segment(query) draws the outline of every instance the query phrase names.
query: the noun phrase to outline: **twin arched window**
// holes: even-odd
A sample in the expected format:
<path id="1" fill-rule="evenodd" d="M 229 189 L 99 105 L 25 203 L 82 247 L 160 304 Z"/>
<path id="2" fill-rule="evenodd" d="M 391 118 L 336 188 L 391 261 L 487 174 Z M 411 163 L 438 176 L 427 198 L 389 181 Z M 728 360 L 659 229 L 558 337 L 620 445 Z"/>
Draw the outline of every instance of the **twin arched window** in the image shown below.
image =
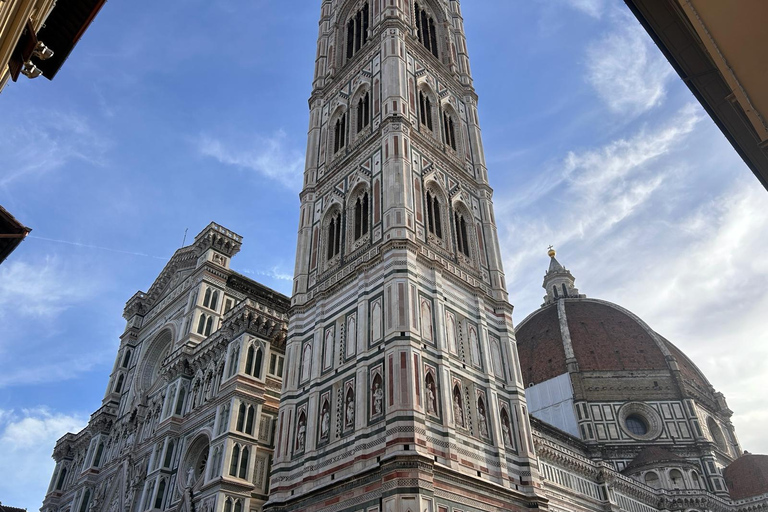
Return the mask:
<path id="1" fill-rule="evenodd" d="M 452 116 L 445 112 L 444 111 L 443 116 L 444 142 L 449 146 L 455 151 L 457 150 L 454 122 Z"/>
<path id="2" fill-rule="evenodd" d="M 368 39 L 369 20 L 370 20 L 368 3 L 366 2 L 360 10 L 350 18 L 347 24 L 347 59 L 352 58 L 366 43 Z"/>
<path id="3" fill-rule="evenodd" d="M 211 309 L 216 311 L 219 297 L 219 292 L 208 287 L 204 296 L 203 306 Z"/>
<path id="4" fill-rule="evenodd" d="M 355 211 L 354 215 L 355 219 L 354 230 L 354 240 L 357 241 L 369 232 L 369 197 L 366 191 L 362 196 L 358 197 L 355 203 Z"/>
<path id="5" fill-rule="evenodd" d="M 347 121 L 346 112 L 337 119 L 335 124 L 334 131 L 334 154 L 338 153 L 342 149 L 346 146 L 346 141 Z"/>
<path id="6" fill-rule="evenodd" d="M 456 233 L 457 247 L 458 252 L 464 254 L 465 256 L 470 257 L 469 241 L 466 222 L 463 214 L 456 212 L 454 216 Z"/>
<path id="7" fill-rule="evenodd" d="M 243 447 L 241 451 L 240 444 L 235 444 L 233 449 L 229 472 L 230 476 L 237 477 L 243 479 L 247 478 L 247 473 L 249 458 L 249 451 L 248 447 Z"/>
<path id="8" fill-rule="evenodd" d="M 434 18 L 424 9 L 417 3 L 415 3 L 415 19 L 418 39 L 424 46 L 428 50 L 435 56 L 439 58 L 437 32 Z"/>
<path id="9" fill-rule="evenodd" d="M 248 349 L 246 357 L 245 373 L 256 378 L 261 378 L 263 355 L 262 348 L 255 349 L 252 344 Z"/>
<path id="10" fill-rule="evenodd" d="M 242 432 L 253 435 L 255 415 L 255 408 L 251 405 L 247 406 L 242 403 L 239 408 L 236 426 L 236 430 Z"/>
<path id="11" fill-rule="evenodd" d="M 439 199 L 430 192 L 427 192 L 426 196 L 427 202 L 427 211 L 428 231 L 440 239 L 442 238 L 441 208 Z"/>
<path id="12" fill-rule="evenodd" d="M 213 317 L 210 315 L 201 314 L 198 324 L 197 333 L 203 335 L 207 336 L 211 335 L 213 322 Z"/>
<path id="13" fill-rule="evenodd" d="M 341 253 L 341 238 L 342 224 L 341 213 L 337 213 L 332 218 L 328 226 L 327 251 L 327 259 L 330 260 Z"/>

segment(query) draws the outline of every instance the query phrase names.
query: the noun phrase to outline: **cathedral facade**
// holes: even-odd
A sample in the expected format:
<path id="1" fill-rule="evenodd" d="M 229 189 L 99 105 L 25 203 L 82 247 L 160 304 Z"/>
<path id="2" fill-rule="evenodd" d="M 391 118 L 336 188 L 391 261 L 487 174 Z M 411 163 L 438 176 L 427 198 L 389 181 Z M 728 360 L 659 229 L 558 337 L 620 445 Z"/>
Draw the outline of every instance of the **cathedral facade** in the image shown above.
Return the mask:
<path id="1" fill-rule="evenodd" d="M 241 237 L 214 222 L 175 254 L 147 293 L 137 293 L 125 306 L 126 327 L 102 404 L 83 431 L 62 437 L 54 449 L 55 466 L 43 512 L 138 512 L 159 510 L 221 512 L 491 512 L 550 509 L 560 512 L 622 510 L 630 512 L 768 510 L 768 462 L 760 456 L 742 456 L 724 399 L 685 355 L 625 309 L 580 295 L 572 275 L 551 255 L 544 305 L 515 330 L 504 275 L 459 0 L 319 0 L 321 14 L 292 295 L 289 299 L 231 270 L 230 261 L 241 247 Z"/>

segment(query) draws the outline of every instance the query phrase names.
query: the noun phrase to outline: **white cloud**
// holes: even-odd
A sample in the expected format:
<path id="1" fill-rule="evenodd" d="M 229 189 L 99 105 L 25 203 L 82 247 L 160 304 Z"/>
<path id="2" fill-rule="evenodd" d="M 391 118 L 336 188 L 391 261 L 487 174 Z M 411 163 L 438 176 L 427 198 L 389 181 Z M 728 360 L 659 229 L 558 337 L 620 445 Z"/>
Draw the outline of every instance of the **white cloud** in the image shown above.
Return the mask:
<path id="1" fill-rule="evenodd" d="M 269 137 L 256 136 L 248 138 L 233 138 L 229 137 L 225 140 L 207 135 L 199 137 L 198 146 L 199 151 L 203 156 L 211 157 L 226 165 L 230 165 L 253 171 L 266 178 L 277 181 L 288 188 L 295 189 L 301 189 L 304 166 L 304 155 L 294 148 L 289 147 L 286 134 L 281 130 Z"/>
<path id="2" fill-rule="evenodd" d="M 5 188 L 25 177 L 42 176 L 58 169 L 70 161 L 78 160 L 99 166 L 104 164 L 104 155 L 111 145 L 110 141 L 90 124 L 87 118 L 77 114 L 53 111 L 40 111 L 33 108 L 26 108 L 21 112 L 11 112 L 6 118 L 4 129 L 5 136 L 0 139 L 0 152 L 3 156 L 3 168 L 7 170 L 0 174 L 0 188 Z"/>
<path id="3" fill-rule="evenodd" d="M 768 383 L 768 340 L 763 319 L 768 303 L 768 260 L 762 257 L 768 250 L 768 212 L 765 208 L 765 193 L 718 131 L 697 106 L 687 105 L 658 126 L 646 126 L 634 134 L 590 150 L 568 153 L 557 166 L 544 169 L 525 190 L 498 200 L 497 216 L 512 302 L 517 305 L 516 322 L 541 305 L 541 281 L 548 264 L 546 246 L 556 244 L 560 261 L 574 273 L 581 293 L 615 302 L 638 314 L 653 328 L 682 349 L 703 371 L 715 388 L 726 395 L 743 448 L 755 452 L 768 453 L 764 424 L 768 417 L 768 407 L 761 398 Z"/>
<path id="4" fill-rule="evenodd" d="M 87 423 L 87 416 L 54 412 L 44 408 L 18 410 L 0 410 L 0 473 L 3 477 L 0 481 L 0 495 L 5 504 L 36 511 L 42 503 L 55 465 L 51 457 L 56 440 L 66 433 L 80 431 Z"/>
<path id="5" fill-rule="evenodd" d="M 649 110 L 662 102 L 666 93 L 666 86 L 673 74 L 672 68 L 654 45 L 644 29 L 628 13 L 614 13 L 614 30 L 587 48 L 587 80 L 595 89 L 600 97 L 614 113 L 636 115 Z"/>
<path id="6" fill-rule="evenodd" d="M 92 290 L 84 276 L 78 276 L 56 257 L 49 256 L 38 262 L 22 261 L 17 260 L 6 262 L 0 267 L 0 319 L 20 315 L 26 317 L 54 317 L 78 302 L 87 298 Z"/>
<path id="7" fill-rule="evenodd" d="M 571 7 L 580 11 L 594 18 L 601 18 L 605 10 L 605 0 L 564 0 L 565 3 Z"/>

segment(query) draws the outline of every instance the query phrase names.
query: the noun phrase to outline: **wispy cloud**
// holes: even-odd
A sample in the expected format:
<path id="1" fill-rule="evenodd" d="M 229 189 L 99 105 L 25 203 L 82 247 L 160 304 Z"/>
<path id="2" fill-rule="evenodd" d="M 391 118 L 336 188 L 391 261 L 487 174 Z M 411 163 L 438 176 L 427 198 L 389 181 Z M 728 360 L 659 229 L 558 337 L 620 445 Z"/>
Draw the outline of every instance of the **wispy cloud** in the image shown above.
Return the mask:
<path id="1" fill-rule="evenodd" d="M 87 416 L 76 414 L 66 414 L 43 408 L 17 410 L 0 410 L 0 473 L 3 477 L 0 481 L 0 492 L 3 502 L 31 510 L 38 510 L 43 500 L 55 465 L 51 456 L 56 440 L 68 432 L 77 432 L 87 424 Z"/>
<path id="2" fill-rule="evenodd" d="M 275 266 L 270 269 L 266 270 L 259 270 L 243 269 L 239 271 L 245 274 L 257 276 L 267 277 L 278 280 L 285 281 L 293 281 L 293 275 L 280 269 L 279 267 Z"/>
<path id="3" fill-rule="evenodd" d="M 0 188 L 4 188 L 23 178 L 33 176 L 41 176 L 57 170 L 70 161 L 77 160 L 100 166 L 104 164 L 105 153 L 111 146 L 110 140 L 92 126 L 86 117 L 78 114 L 55 111 L 40 111 L 33 108 L 25 109 L 23 113 L 12 113 L 3 124 L 4 137 L 0 138 L 0 152 L 3 156 L 3 172 L 0 172 Z"/>
<path id="4" fill-rule="evenodd" d="M 662 102 L 666 93 L 666 87 L 673 73 L 672 69 L 654 45 L 641 26 L 628 13 L 612 11 L 614 29 L 587 48 L 587 79 L 610 110 L 618 114 L 635 115 L 648 111 Z"/>
<path id="5" fill-rule="evenodd" d="M 233 139 L 229 136 L 226 140 L 208 135 L 202 135 L 198 141 L 198 150 L 202 155 L 216 159 L 222 164 L 229 165 L 252 171 L 265 178 L 274 180 L 291 189 L 301 189 L 304 166 L 304 155 L 296 149 L 290 146 L 286 133 L 281 130 L 269 137 L 257 136 Z"/>
<path id="6" fill-rule="evenodd" d="M 602 17 L 605 11 L 605 0 L 563 0 L 567 5 L 584 13 L 594 18 L 598 19 Z"/>
<path id="7" fill-rule="evenodd" d="M 78 302 L 87 298 L 92 290 L 84 276 L 75 275 L 72 270 L 58 258 L 50 255 L 39 261 L 11 261 L 4 263 L 0 269 L 0 319 L 19 315 L 30 318 L 52 318 Z"/>

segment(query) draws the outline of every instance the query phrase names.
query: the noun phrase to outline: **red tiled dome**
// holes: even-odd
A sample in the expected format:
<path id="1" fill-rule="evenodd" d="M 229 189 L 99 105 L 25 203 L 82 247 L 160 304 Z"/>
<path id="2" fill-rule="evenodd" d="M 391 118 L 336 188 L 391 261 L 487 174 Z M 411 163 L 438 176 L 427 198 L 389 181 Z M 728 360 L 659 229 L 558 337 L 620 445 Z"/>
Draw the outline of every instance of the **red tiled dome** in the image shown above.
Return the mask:
<path id="1" fill-rule="evenodd" d="M 567 325 L 575 357 L 581 372 L 608 371 L 670 371 L 670 366 L 662 347 L 677 361 L 683 377 L 705 389 L 710 387 L 705 377 L 683 353 L 668 341 L 655 333 L 640 319 L 617 305 L 596 299 L 573 298 L 564 300 Z M 526 385 L 537 384 L 566 373 L 566 357 L 563 343 L 557 302 L 545 306 L 532 314 L 519 325 L 516 334 L 523 378 Z"/>
<path id="2" fill-rule="evenodd" d="M 730 495 L 733 500 L 738 500 L 757 496 L 768 493 L 768 455 L 758 455 L 746 454 L 741 457 L 730 464 L 724 471 L 724 477 L 729 490 Z"/>

